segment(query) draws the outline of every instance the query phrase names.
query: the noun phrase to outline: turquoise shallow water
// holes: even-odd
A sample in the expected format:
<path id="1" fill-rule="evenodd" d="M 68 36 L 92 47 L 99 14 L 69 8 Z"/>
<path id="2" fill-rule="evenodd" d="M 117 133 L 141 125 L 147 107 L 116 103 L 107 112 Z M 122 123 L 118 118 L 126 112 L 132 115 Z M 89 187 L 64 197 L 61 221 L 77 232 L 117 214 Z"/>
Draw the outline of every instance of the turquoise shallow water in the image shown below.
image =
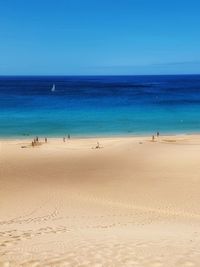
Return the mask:
<path id="1" fill-rule="evenodd" d="M 0 137 L 21 137 L 38 135 L 41 136 L 63 136 L 69 133 L 73 136 L 116 135 L 128 135 L 151 134 L 157 131 L 168 134 L 175 133 L 187 133 L 200 132 L 200 75 L 190 75 L 186 76 L 113 76 L 61 77 L 56 76 L 46 77 L 0 77 Z M 55 90 L 52 91 L 53 84 L 55 84 Z"/>

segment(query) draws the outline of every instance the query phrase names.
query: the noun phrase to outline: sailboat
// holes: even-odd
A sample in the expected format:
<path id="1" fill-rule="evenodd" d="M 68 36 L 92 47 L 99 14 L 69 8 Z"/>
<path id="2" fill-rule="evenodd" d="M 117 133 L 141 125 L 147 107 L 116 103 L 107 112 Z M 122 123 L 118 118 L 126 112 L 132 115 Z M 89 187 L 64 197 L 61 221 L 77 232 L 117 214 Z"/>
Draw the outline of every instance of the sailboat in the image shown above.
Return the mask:
<path id="1" fill-rule="evenodd" d="M 54 92 L 55 90 L 55 84 L 53 84 L 51 91 Z"/>

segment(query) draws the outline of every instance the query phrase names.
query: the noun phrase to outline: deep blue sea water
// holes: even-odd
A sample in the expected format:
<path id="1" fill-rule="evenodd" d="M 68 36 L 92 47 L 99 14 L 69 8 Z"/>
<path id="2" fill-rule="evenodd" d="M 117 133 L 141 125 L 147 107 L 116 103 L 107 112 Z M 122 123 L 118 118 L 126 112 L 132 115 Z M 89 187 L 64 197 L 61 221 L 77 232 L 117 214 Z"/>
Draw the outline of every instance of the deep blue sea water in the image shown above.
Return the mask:
<path id="1" fill-rule="evenodd" d="M 188 75 L 184 76 L 93 76 L 53 77 L 0 77 L 0 137 L 24 137 L 29 135 L 50 136 L 63 136 L 69 133 L 73 136 L 116 135 L 126 135 L 151 134 L 157 131 L 168 134 L 175 133 L 189 133 L 200 132 L 200 75 Z M 54 83 L 56 88 L 54 92 L 50 91 Z"/>

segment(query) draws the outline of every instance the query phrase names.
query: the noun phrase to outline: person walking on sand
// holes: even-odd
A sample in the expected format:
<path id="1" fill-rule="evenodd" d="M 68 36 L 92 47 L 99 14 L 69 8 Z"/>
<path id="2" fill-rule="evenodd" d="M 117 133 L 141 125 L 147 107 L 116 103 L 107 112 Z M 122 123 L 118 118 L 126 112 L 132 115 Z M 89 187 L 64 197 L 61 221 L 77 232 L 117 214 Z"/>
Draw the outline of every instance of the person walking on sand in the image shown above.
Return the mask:
<path id="1" fill-rule="evenodd" d="M 45 137 L 45 143 L 47 143 L 47 137 Z"/>
<path id="2" fill-rule="evenodd" d="M 97 142 L 96 149 L 99 149 L 100 147 L 99 142 Z"/>
<path id="3" fill-rule="evenodd" d="M 34 147 L 35 143 L 34 145 L 34 141 L 31 142 L 32 147 Z"/>
<path id="4" fill-rule="evenodd" d="M 63 137 L 63 142 L 65 142 L 65 137 Z"/>
<path id="5" fill-rule="evenodd" d="M 154 142 L 155 138 L 153 134 L 152 137 L 152 142 Z"/>
<path id="6" fill-rule="evenodd" d="M 157 137 L 159 137 L 160 133 L 158 131 L 157 133 Z"/>

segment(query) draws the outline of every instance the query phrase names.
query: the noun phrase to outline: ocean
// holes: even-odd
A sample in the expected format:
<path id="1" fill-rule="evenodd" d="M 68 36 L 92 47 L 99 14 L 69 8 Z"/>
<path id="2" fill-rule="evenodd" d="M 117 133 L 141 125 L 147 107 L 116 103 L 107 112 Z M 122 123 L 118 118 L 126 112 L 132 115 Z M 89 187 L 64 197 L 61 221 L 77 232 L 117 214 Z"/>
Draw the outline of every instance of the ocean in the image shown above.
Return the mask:
<path id="1" fill-rule="evenodd" d="M 158 131 L 162 134 L 187 133 L 195 133 L 200 132 L 200 75 L 182 75 L 176 76 L 171 76 L 45 76 L 20 76 L 16 77 L 12 76 L 0 76 L 0 137 L 13 138 L 21 138 L 38 135 L 39 136 L 56 137 L 68 135 L 76 137 L 126 135 L 151 135 Z"/>

